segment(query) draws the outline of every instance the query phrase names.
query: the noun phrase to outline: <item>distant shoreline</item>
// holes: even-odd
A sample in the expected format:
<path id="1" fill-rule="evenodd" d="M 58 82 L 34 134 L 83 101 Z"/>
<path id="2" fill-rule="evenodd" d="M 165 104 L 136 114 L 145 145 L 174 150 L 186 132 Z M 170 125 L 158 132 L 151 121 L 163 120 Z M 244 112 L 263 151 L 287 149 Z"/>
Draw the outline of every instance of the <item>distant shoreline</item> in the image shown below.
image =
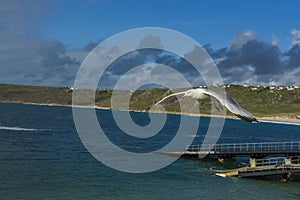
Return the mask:
<path id="1" fill-rule="evenodd" d="M 288 116 L 265 116 L 263 117 L 256 117 L 260 122 L 273 123 L 285 124 L 300 125 L 300 119 L 287 117 Z M 161 113 L 176 114 L 180 115 L 180 114 L 184 115 L 193 116 L 213 117 L 231 119 L 239 119 L 239 118 L 232 116 L 227 116 L 229 115 L 224 116 L 214 115 L 203 114 L 187 113 L 173 112 L 167 111 L 169 112 L 162 112 L 156 111 L 150 113 Z M 48 103 L 50 104 L 44 103 L 34 103 L 30 102 L 14 101 L 0 101 L 0 103 L 13 103 L 18 104 L 33 105 L 52 106 L 69 107 L 73 107 L 73 105 L 68 105 L 53 103 Z M 115 110 L 108 107 L 103 107 L 95 106 L 94 108 L 99 109 L 106 110 Z M 76 107 L 88 108 L 92 108 L 94 107 L 90 106 L 77 106 Z M 143 112 L 145 111 L 137 110 L 131 110 L 129 111 L 138 112 Z M 119 110 L 122 111 L 127 111 L 125 110 Z"/>

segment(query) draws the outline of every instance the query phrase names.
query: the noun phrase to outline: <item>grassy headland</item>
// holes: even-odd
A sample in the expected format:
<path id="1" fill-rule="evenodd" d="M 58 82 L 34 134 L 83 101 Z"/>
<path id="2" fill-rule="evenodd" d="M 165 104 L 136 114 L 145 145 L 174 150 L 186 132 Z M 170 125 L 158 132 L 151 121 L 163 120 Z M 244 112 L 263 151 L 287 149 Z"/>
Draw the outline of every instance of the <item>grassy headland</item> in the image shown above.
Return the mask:
<path id="1" fill-rule="evenodd" d="M 283 88 L 276 89 L 268 87 L 246 87 L 238 85 L 233 85 L 225 88 L 227 93 L 228 93 L 234 98 L 245 108 L 258 117 L 282 117 L 296 119 L 300 119 L 300 89 L 298 88 L 291 89 Z M 68 105 L 72 105 L 72 90 L 69 88 L 46 87 L 34 86 L 12 85 L 6 84 L 0 84 L 0 102 L 15 102 L 26 103 L 47 104 Z M 120 91 L 116 92 L 116 98 L 122 99 L 124 94 L 131 95 L 129 108 L 133 110 L 146 110 L 163 97 L 172 93 L 167 89 L 151 89 L 149 90 L 125 91 Z M 96 105 L 100 107 L 111 108 L 111 102 L 112 90 L 98 90 L 96 93 Z M 211 106 L 210 98 L 205 101 L 200 103 L 201 114 L 210 114 Z M 165 108 L 168 112 L 180 112 L 180 108 L 177 104 L 173 104 Z M 121 107 L 115 109 L 122 109 L 122 104 Z"/>

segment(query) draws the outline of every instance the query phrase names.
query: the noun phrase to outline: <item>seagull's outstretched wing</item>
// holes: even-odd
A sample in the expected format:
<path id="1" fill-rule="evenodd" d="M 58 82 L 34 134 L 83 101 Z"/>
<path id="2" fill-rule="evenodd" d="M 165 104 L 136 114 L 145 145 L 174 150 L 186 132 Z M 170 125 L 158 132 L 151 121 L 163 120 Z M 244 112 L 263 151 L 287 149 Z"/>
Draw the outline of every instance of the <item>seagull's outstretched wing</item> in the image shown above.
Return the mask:
<path id="1" fill-rule="evenodd" d="M 240 106 L 231 96 L 224 92 L 219 92 L 207 89 L 202 91 L 204 92 L 203 93 L 214 97 L 215 98 L 224 106 L 231 112 L 238 117 L 248 122 L 258 122 L 258 120 L 249 112 L 245 109 Z"/>
<path id="2" fill-rule="evenodd" d="M 159 105 L 160 104 L 165 105 L 169 105 L 173 103 L 174 103 L 176 102 L 167 103 L 169 104 L 164 104 L 165 101 L 171 97 L 179 95 L 183 95 L 182 96 L 186 94 L 186 91 L 182 92 L 174 93 L 165 97 L 153 105 Z"/>

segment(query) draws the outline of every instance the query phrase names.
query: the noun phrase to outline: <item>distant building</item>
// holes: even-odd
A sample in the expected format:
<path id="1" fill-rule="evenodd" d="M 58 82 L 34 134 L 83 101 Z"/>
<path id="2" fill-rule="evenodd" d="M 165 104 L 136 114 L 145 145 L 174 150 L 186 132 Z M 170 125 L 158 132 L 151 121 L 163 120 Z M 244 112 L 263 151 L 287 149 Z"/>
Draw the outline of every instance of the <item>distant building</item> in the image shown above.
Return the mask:
<path id="1" fill-rule="evenodd" d="M 71 87 L 70 86 L 69 91 L 73 91 L 79 89 L 77 88 Z"/>
<path id="2" fill-rule="evenodd" d="M 274 86 L 270 86 L 269 89 L 272 90 L 276 89 L 276 87 Z"/>
<path id="3" fill-rule="evenodd" d="M 289 86 L 285 88 L 290 91 L 290 90 L 294 90 L 296 88 L 293 86 Z"/>
<path id="4" fill-rule="evenodd" d="M 283 90 L 284 88 L 285 87 L 281 86 L 276 89 L 278 90 Z"/>

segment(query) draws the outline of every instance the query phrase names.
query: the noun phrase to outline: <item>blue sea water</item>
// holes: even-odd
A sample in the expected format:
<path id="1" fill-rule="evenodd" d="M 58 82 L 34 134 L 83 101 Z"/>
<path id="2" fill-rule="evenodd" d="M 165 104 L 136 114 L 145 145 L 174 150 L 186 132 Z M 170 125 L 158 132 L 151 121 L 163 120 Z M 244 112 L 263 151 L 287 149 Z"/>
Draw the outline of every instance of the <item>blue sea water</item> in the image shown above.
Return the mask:
<path id="1" fill-rule="evenodd" d="M 72 109 L 68 107 L 17 104 L 9 103 L 0 103 L 0 199 L 145 199 L 288 199 L 300 199 L 300 181 L 283 182 L 267 180 L 238 178 L 224 178 L 216 176 L 209 171 L 210 167 L 220 167 L 219 162 L 179 159 L 167 167 L 154 172 L 138 174 L 134 174 L 117 171 L 104 165 L 93 157 L 82 144 L 76 131 L 72 117 Z M 300 141 L 300 126 L 283 124 L 268 123 L 250 124 L 239 120 L 227 119 L 219 143 L 252 142 Z M 135 140 L 123 134 L 114 122 L 110 110 L 97 110 L 99 121 L 105 123 L 104 128 L 108 137 L 123 148 L 135 152 L 145 152 L 154 150 L 164 145 L 174 137 L 181 115 L 168 115 L 168 121 L 161 135 L 152 138 L 153 145 L 149 145 L 149 141 L 143 140 Z M 201 117 L 199 130 L 194 143 L 200 142 L 207 128 L 210 118 Z M 149 124 L 149 119 L 145 113 L 132 112 L 131 115 L 138 124 L 143 125 Z"/>

